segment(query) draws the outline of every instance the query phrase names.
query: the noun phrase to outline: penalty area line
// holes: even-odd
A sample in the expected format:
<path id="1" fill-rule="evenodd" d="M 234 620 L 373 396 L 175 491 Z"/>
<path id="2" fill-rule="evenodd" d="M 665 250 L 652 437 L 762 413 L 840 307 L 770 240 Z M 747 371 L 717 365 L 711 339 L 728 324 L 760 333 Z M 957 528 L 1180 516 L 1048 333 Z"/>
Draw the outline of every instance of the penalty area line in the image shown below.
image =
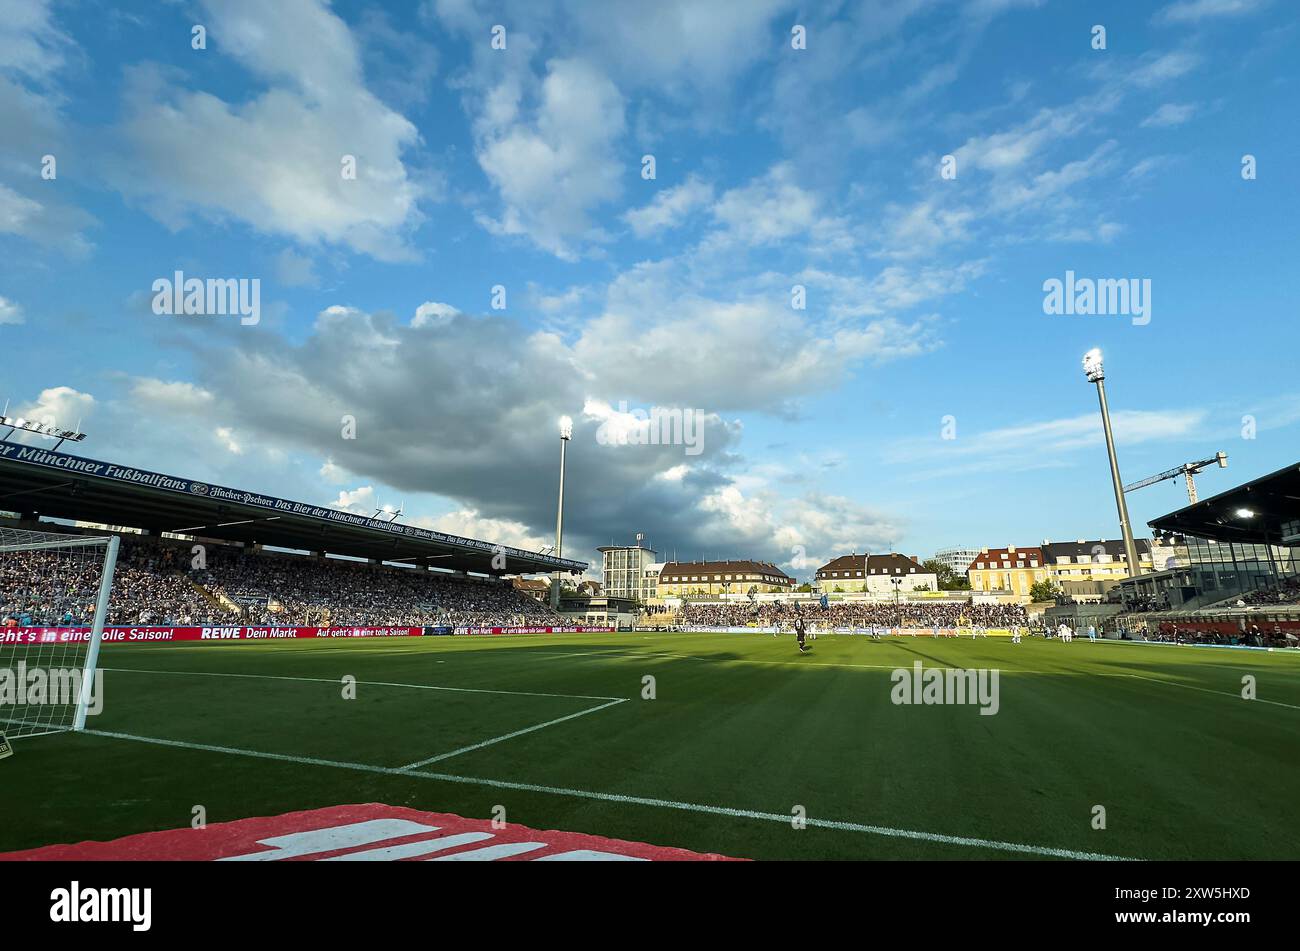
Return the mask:
<path id="1" fill-rule="evenodd" d="M 415 762 L 400 768 L 400 772 L 406 772 L 444 760 L 483 748 L 589 714 L 597 712 L 627 701 L 622 698 L 518 730 L 513 732 Z"/>
<path id="2" fill-rule="evenodd" d="M 481 688 L 470 688 L 419 684 L 363 681 L 357 680 L 358 685 L 438 691 L 568 699 L 620 701 L 628 698 L 519 691 Z M 192 676 L 219 677 L 297 682 L 340 684 L 340 679 L 242 673 L 119 668 L 101 667 L 104 671 L 171 676 Z"/>
<path id="3" fill-rule="evenodd" d="M 530 792 L 591 800 L 771 822 L 789 825 L 793 818 L 789 815 L 703 804 L 534 784 L 319 759 L 106 731 L 87 729 L 84 734 L 162 746 L 271 760 L 295 764 L 337 768 L 400 777 L 417 778 L 465 785 Z M 1139 861 L 1135 858 L 1028 844 L 920 831 L 812 817 L 803 820 L 807 826 L 845 832 L 856 832 L 879 836 L 1055 858 L 1094 861 Z"/>

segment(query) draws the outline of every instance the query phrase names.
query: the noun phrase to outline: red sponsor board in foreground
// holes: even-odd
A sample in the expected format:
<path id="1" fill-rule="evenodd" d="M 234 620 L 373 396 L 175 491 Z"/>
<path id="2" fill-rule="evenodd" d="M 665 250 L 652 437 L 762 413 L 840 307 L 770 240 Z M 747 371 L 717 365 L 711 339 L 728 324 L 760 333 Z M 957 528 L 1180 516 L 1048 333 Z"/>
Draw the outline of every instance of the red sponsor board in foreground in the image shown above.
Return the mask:
<path id="1" fill-rule="evenodd" d="M 423 635 L 427 629 L 420 627 L 256 627 L 232 626 L 207 627 L 116 627 L 105 628 L 103 635 L 103 644 L 125 643 L 224 640 L 265 640 L 338 637 L 403 637 Z M 89 628 L 20 627 L 16 628 L 0 628 L 0 645 L 86 642 L 90 637 Z"/>
<path id="2" fill-rule="evenodd" d="M 192 861 L 530 861 L 736 861 L 725 856 L 561 831 L 541 831 L 513 823 L 474 819 L 379 804 L 341 806 L 208 825 L 204 828 L 141 833 L 110 841 L 51 846 L 20 852 L 0 853 L 0 861 L 70 861 L 167 860 Z"/>

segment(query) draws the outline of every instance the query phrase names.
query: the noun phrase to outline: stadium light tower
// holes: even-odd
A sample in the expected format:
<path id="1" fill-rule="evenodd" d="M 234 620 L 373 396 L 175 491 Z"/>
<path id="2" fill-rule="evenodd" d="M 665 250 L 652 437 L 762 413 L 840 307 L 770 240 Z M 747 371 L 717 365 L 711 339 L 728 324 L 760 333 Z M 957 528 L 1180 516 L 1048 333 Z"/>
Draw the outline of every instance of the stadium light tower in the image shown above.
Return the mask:
<path id="1" fill-rule="evenodd" d="M 561 444 L 559 490 L 557 512 L 555 555 L 558 558 L 562 556 L 562 536 L 565 468 L 567 443 L 572 437 L 572 419 L 566 415 L 559 419 L 559 432 Z M 558 611 L 560 601 L 561 573 L 558 569 L 554 574 L 550 597 L 552 609 Z"/>
<path id="2" fill-rule="evenodd" d="M 1140 574 L 1140 563 L 1138 559 L 1117 459 L 1104 383 L 1105 377 L 1102 350 L 1094 347 L 1083 356 L 1083 368 L 1088 382 L 1096 384 L 1113 486 L 1118 512 L 1129 576 L 1134 577 Z"/>

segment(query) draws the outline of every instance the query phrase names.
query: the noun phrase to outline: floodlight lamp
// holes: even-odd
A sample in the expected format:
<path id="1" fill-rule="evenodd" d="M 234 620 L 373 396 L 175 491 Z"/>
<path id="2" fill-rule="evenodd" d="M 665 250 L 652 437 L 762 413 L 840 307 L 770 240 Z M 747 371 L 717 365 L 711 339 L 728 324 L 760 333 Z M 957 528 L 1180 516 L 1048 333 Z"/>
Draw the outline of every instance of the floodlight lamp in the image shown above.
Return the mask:
<path id="1" fill-rule="evenodd" d="M 1239 518 L 1246 519 L 1253 518 L 1255 514 L 1251 509 L 1245 507 L 1236 509 L 1234 514 Z"/>
<path id="2" fill-rule="evenodd" d="M 1096 383 L 1104 379 L 1104 372 L 1102 351 L 1098 348 L 1093 348 L 1084 355 L 1083 362 L 1083 368 L 1088 382 Z"/>
<path id="3" fill-rule="evenodd" d="M 559 421 L 559 426 L 560 436 L 562 440 L 570 440 L 572 436 L 573 425 L 571 417 L 566 415 L 561 417 Z"/>

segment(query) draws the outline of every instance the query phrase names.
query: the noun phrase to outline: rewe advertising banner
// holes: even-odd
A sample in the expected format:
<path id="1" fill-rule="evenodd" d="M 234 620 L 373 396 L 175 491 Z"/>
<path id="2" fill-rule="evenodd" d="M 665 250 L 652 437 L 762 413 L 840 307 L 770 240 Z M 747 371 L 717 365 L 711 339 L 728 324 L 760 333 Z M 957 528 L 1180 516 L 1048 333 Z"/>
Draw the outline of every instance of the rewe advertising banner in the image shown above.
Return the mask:
<path id="1" fill-rule="evenodd" d="M 612 632 L 612 627 L 567 626 L 555 627 L 453 627 L 437 626 L 409 627 L 257 627 L 235 626 L 205 627 L 134 627 L 117 626 L 104 629 L 103 644 L 155 642 L 271 640 L 285 639 L 366 637 L 406 637 L 463 634 L 532 634 Z M 90 638 L 90 628 L 17 627 L 0 629 L 0 645 L 87 642 Z"/>

